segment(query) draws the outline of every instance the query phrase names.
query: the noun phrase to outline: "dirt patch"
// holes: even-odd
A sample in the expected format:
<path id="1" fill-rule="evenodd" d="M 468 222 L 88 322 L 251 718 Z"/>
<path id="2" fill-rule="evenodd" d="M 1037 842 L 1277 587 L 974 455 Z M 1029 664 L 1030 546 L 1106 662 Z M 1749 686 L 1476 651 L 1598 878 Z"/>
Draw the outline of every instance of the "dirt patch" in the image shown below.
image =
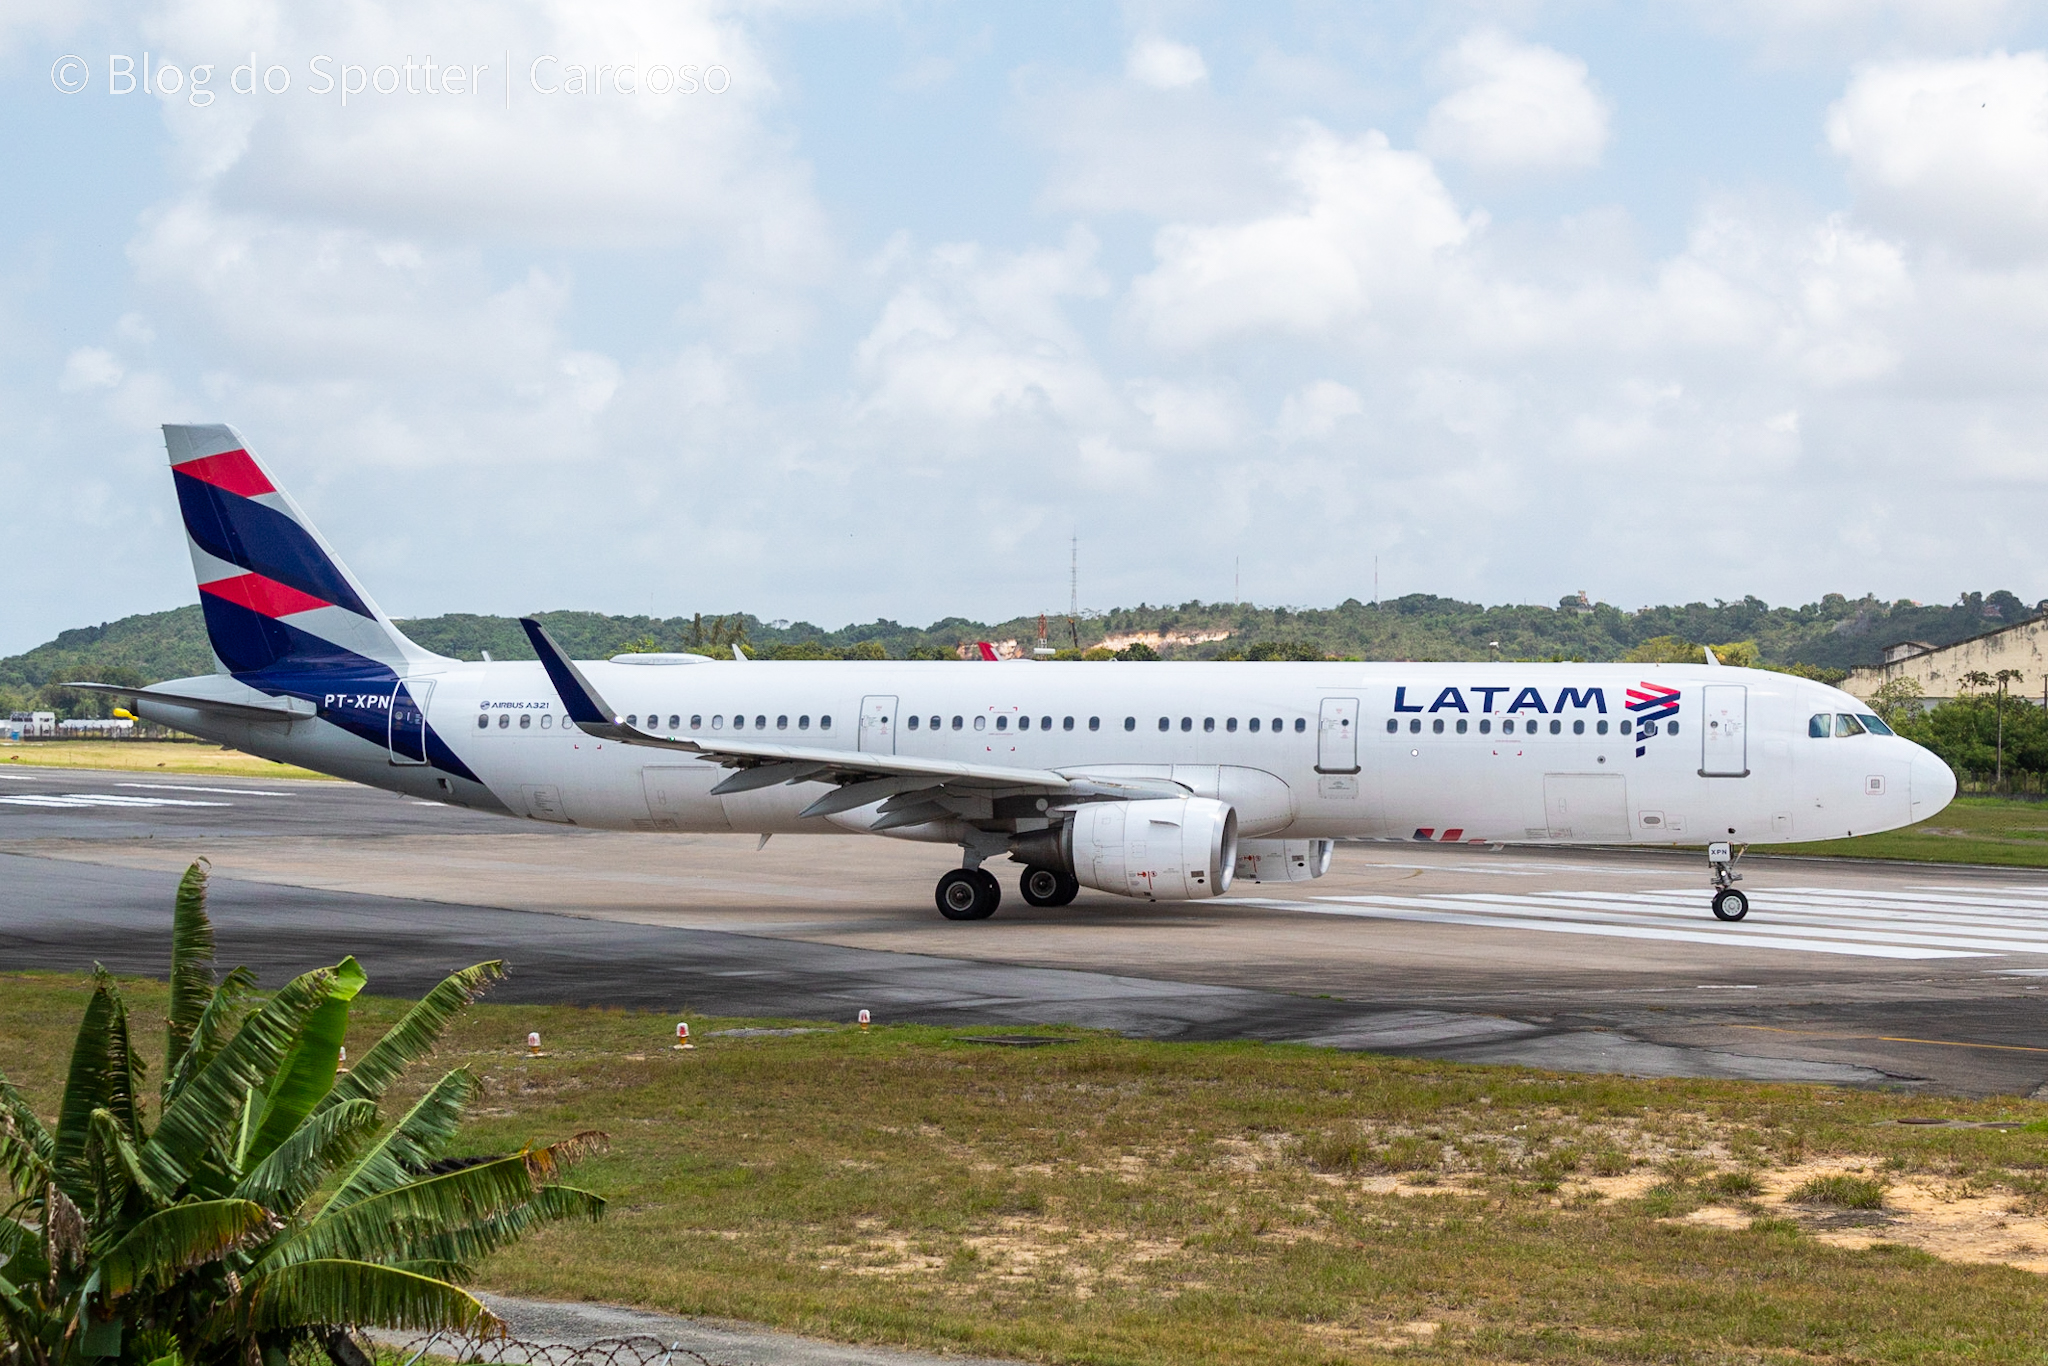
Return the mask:
<path id="1" fill-rule="evenodd" d="M 1759 1196 L 1740 1205 L 1721 1201 L 1671 1221 L 1725 1229 L 1746 1229 L 1756 1217 L 1793 1218 L 1817 1240 L 1840 1248 L 1861 1249 L 1884 1243 L 1910 1247 L 1950 1261 L 2004 1265 L 2036 1273 L 2048 1273 L 2048 1218 L 2025 1213 L 2014 1193 L 1981 1189 L 1927 1174 L 1904 1174 L 1891 1178 L 1882 1209 L 1868 1211 L 1790 1204 L 1785 1197 L 1813 1178 L 1840 1175 L 1870 1176 L 1880 1170 L 1876 1160 L 1851 1158 L 1812 1162 L 1756 1174 L 1763 1189 Z"/>

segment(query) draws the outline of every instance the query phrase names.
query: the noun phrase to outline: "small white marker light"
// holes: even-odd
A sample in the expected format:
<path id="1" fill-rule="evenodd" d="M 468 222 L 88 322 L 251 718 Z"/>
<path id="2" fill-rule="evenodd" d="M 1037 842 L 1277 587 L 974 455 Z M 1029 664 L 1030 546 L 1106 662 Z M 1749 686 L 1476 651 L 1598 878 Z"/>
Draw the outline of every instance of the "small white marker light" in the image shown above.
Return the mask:
<path id="1" fill-rule="evenodd" d="M 690 1042 L 689 1028 L 686 1022 L 678 1022 L 676 1029 L 676 1042 L 674 1046 L 675 1050 L 686 1050 L 693 1049 L 694 1045 Z"/>
<path id="2" fill-rule="evenodd" d="M 541 1038 L 539 1033 L 536 1031 L 528 1033 L 527 1040 L 528 1051 L 530 1056 L 541 1056 Z"/>
<path id="3" fill-rule="evenodd" d="M 869 1028 L 871 1021 L 871 1015 L 869 1009 L 863 1008 L 858 1012 L 858 1023 L 860 1028 L 864 1031 Z"/>
<path id="4" fill-rule="evenodd" d="M 345 1075 L 348 1071 L 346 1046 L 339 1046 L 337 1064 L 337 1072 Z"/>

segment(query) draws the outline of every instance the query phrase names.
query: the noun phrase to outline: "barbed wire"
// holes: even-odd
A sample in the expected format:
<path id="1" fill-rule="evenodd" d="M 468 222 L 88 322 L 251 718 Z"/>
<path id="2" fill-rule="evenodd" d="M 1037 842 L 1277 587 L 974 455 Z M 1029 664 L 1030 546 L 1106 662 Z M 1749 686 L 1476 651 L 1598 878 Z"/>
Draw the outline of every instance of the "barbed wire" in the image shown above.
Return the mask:
<path id="1" fill-rule="evenodd" d="M 402 1366 L 423 1366 L 431 1357 L 451 1361 L 458 1366 L 677 1366 L 684 1361 L 703 1366 L 719 1366 L 698 1352 L 650 1335 L 599 1338 L 586 1344 L 538 1343 L 510 1337 L 469 1337 L 443 1331 L 407 1345 L 401 1352 Z"/>

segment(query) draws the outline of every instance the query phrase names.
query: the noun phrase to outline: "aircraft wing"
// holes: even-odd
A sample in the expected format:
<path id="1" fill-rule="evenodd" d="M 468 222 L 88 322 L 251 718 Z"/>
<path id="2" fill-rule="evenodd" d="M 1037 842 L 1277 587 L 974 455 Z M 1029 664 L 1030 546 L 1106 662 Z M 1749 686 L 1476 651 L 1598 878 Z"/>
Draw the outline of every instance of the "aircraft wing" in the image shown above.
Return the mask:
<path id="1" fill-rule="evenodd" d="M 133 687 L 78 681 L 62 685 L 79 690 L 170 705 L 229 716 L 243 720 L 287 723 L 293 720 L 310 718 L 317 714 L 317 707 L 312 702 L 292 697 L 273 697 L 245 687 L 246 696 L 232 699 L 176 690 L 156 685 Z"/>
<path id="2" fill-rule="evenodd" d="M 877 830 L 933 818 L 928 806 L 948 794 L 966 793 L 1019 795 L 1042 794 L 1068 799 L 1125 799 L 1187 795 L 1187 788 L 1164 779 L 1098 778 L 1052 770 L 727 739 L 689 738 L 656 734 L 626 724 L 537 620 L 520 620 L 573 722 L 587 734 L 619 743 L 687 752 L 738 770 L 711 790 L 720 796 L 785 783 L 824 782 L 836 787 L 803 810 L 802 816 L 822 816 L 884 801 Z"/>

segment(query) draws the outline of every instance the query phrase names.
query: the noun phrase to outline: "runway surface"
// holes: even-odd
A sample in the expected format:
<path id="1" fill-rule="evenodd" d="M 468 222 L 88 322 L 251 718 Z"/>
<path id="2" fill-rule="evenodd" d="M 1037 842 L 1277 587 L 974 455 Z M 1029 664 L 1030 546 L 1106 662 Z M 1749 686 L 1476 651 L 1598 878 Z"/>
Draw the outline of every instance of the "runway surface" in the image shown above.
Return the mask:
<path id="1" fill-rule="evenodd" d="M 1240 885 L 1219 901 L 1153 906 L 1091 893 L 1057 911 L 1028 908 L 1012 890 L 994 921 L 955 925 L 936 916 L 930 889 L 952 851 L 860 837 L 779 838 L 757 852 L 754 837 L 609 834 L 487 816 L 342 784 L 0 768 L 0 967 L 163 973 L 174 879 L 195 856 L 210 858 L 223 959 L 254 965 L 268 982 L 354 952 L 380 992 L 413 995 L 459 964 L 503 956 L 514 973 L 493 999 L 600 1003 L 726 1015 L 844 1020 L 865 1006 L 879 1019 L 968 1024 L 1077 1023 L 1162 1039 L 1249 1038 L 1579 1070 L 1827 1081 L 1967 1094 L 2032 1093 L 2048 1081 L 2048 1038 L 2039 997 L 2048 986 L 2048 873 L 1751 859 L 1744 867 L 1754 912 L 1737 926 L 1713 921 L 1698 857 L 1655 851 L 1499 851 L 1402 844 L 1344 845 L 1328 878 L 1283 886 Z"/>

